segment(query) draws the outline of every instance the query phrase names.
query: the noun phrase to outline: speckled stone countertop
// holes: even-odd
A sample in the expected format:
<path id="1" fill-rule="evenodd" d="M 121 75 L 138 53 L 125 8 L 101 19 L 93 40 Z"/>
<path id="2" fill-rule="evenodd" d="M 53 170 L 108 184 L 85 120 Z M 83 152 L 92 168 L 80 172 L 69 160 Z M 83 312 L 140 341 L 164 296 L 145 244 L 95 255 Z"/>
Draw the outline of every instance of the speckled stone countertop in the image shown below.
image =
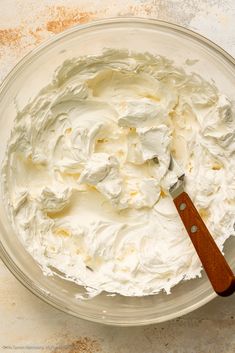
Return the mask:
<path id="1" fill-rule="evenodd" d="M 0 352 L 7 353 L 24 352 L 38 353 L 42 352 L 49 353 L 235 353 L 235 296 L 226 299 L 218 298 L 203 307 L 185 316 L 166 323 L 144 327 L 134 328 L 123 328 L 107 327 L 77 319 L 52 308 L 37 298 L 22 286 L 6 268 L 0 261 Z M 19 59 L 42 41 L 76 24 L 80 24 L 100 18 L 119 16 L 139 16 L 156 18 L 176 23 L 185 26 L 198 32 L 209 38 L 228 51 L 231 55 L 235 56 L 235 0 L 79 0 L 0 0 L 0 81 Z"/>

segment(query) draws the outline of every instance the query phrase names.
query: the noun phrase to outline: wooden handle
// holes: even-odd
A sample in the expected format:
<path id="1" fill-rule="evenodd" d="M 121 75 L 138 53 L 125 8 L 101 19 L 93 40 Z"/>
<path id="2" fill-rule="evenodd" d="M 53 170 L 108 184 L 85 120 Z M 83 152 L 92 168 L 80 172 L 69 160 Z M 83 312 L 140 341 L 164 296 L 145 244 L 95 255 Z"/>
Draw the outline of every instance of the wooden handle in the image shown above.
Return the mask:
<path id="1" fill-rule="evenodd" d="M 235 292 L 235 278 L 232 271 L 224 257 L 217 246 L 214 240 L 200 216 L 193 203 L 187 193 L 183 192 L 173 200 L 179 214 L 190 237 L 200 259 L 210 281 L 216 293 L 221 296 L 229 296 Z"/>

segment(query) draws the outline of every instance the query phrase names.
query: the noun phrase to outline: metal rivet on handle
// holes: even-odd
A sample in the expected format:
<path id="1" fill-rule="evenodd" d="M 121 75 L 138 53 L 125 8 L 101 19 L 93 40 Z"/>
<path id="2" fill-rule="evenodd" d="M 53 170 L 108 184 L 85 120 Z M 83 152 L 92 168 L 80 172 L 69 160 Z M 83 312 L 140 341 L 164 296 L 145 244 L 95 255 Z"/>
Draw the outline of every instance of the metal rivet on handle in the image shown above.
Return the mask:
<path id="1" fill-rule="evenodd" d="M 198 228 L 197 226 L 193 225 L 191 228 L 191 233 L 193 233 L 197 232 Z"/>
<path id="2" fill-rule="evenodd" d="M 186 207 L 186 204 L 185 203 L 181 203 L 179 207 L 179 208 L 182 212 Z"/>

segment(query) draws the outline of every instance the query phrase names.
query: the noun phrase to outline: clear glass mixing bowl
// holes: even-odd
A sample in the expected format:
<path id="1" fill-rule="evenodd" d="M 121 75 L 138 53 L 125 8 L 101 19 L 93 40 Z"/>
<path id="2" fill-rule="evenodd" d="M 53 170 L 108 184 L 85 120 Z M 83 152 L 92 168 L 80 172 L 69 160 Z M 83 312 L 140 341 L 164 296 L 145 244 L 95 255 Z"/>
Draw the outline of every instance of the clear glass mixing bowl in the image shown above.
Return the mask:
<path id="1" fill-rule="evenodd" d="M 124 48 L 141 52 L 147 51 L 151 53 L 163 55 L 173 60 L 179 65 L 184 66 L 187 71 L 193 71 L 198 73 L 208 80 L 213 79 L 220 90 L 230 97 L 234 99 L 235 85 L 235 60 L 220 48 L 205 38 L 181 27 L 161 21 L 135 18 L 117 18 L 97 22 L 73 28 L 47 41 L 23 58 L 7 77 L 0 88 L 0 155 L 2 161 L 5 151 L 7 142 L 16 112 L 16 105 L 21 108 L 38 93 L 40 89 L 50 81 L 55 68 L 68 58 L 84 55 L 97 54 L 101 53 L 104 48 Z M 66 312 L 82 318 L 101 323 L 126 326 L 131 325 L 140 325 L 160 322 L 180 316 L 194 310 L 213 299 L 215 295 L 205 274 L 201 278 L 184 282 L 173 288 L 171 295 L 162 294 L 145 297 L 139 297 L 108 296 L 104 293 L 92 299 L 83 301 L 76 299 L 75 294 L 83 292 L 83 288 L 56 276 L 46 277 L 33 259 L 25 250 L 10 225 L 4 209 L 1 194 L 0 207 L 0 250 L 2 259 L 14 275 L 29 289 L 35 294 L 50 304 Z M 225 254 L 228 261 L 235 271 L 235 259 L 234 254 L 235 244 L 234 239 L 229 239 L 225 248 Z M 185 60 L 189 58 L 198 60 L 193 66 L 185 65 Z"/>

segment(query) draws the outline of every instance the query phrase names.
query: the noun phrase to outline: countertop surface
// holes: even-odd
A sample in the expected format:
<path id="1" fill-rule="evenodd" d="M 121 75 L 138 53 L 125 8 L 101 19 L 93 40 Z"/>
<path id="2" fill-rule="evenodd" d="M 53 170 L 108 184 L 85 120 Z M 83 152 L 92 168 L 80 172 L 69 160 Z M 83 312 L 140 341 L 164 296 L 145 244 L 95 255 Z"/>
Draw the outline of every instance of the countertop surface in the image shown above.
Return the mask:
<path id="1" fill-rule="evenodd" d="M 217 298 L 210 303 L 192 313 L 172 321 L 156 325 L 134 328 L 119 328 L 90 323 L 70 316 L 51 307 L 37 298 L 21 285 L 8 270 L 2 262 L 0 264 L 0 352 L 13 353 L 37 352 L 54 353 L 183 353 L 235 353 L 235 297 L 226 298 Z M 150 17 L 165 20 L 185 26 L 202 34 L 217 43 L 235 57 L 235 0 L 229 0 L 122 0 L 40 0 L 0 0 L 0 81 L 4 77 L 19 59 L 42 41 L 74 25 L 88 22 L 97 19 L 118 16 L 135 16 Z"/>

